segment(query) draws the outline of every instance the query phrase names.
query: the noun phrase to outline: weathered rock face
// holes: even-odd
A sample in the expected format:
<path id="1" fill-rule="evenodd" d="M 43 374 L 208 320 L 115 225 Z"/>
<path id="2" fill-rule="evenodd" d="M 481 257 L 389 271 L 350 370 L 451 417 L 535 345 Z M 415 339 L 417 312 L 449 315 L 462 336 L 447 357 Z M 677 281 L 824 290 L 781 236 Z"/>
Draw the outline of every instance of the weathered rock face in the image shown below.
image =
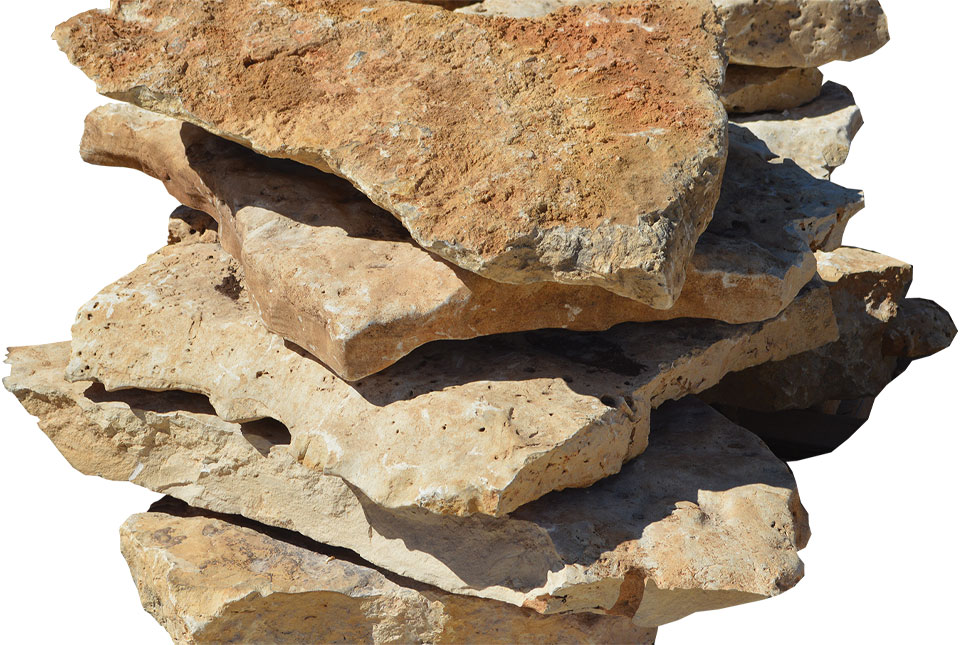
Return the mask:
<path id="1" fill-rule="evenodd" d="M 846 246 L 832 253 L 818 253 L 820 275 L 830 286 L 841 335 L 838 341 L 796 356 L 728 375 L 720 384 L 702 395 L 710 402 L 761 411 L 808 408 L 831 401 L 851 400 L 875 396 L 914 359 L 928 356 L 949 346 L 957 331 L 948 313 L 934 303 L 926 300 L 904 299 L 912 278 L 912 266 L 873 252 Z"/>
<path id="2" fill-rule="evenodd" d="M 642 452 L 647 442 L 650 407 L 711 387 L 727 372 L 813 348 L 837 338 L 827 288 L 811 284 L 783 314 L 766 322 L 737 326 L 698 320 L 623 326 L 595 334 L 546 331 L 436 344 L 424 347 L 389 369 L 352 386 L 260 325 L 258 312 L 243 289 L 237 264 L 215 244 L 166 247 L 133 272 L 104 290 L 80 309 L 74 328 L 74 355 L 68 371 L 70 379 L 99 381 L 109 389 L 182 390 L 207 394 L 221 417 L 238 423 L 271 417 L 288 427 L 294 452 L 305 465 L 342 477 L 377 503 L 388 508 L 420 507 L 441 514 L 504 514 L 552 490 L 587 485 L 619 471 L 623 462 Z"/>
<path id="3" fill-rule="evenodd" d="M 54 35 L 71 60 L 95 80 L 101 93 L 188 121 L 269 156 L 290 158 L 344 177 L 401 221 L 420 245 L 462 267 L 500 282 L 523 283 L 545 281 L 598 286 L 657 308 L 669 308 L 680 293 L 686 265 L 717 201 L 726 153 L 726 116 L 716 94 L 723 77 L 722 29 L 708 0 L 640 0 L 621 5 L 569 8 L 538 20 L 486 19 L 405 2 L 309 0 L 292 7 L 250 0 L 212 4 L 198 0 L 142 0 L 80 15 L 58 27 Z"/>
<path id="4" fill-rule="evenodd" d="M 769 68 L 753 66 L 731 65 L 727 68 L 726 80 L 721 93 L 721 100 L 729 113 L 749 113 L 769 111 L 780 111 L 801 106 L 817 98 L 821 91 L 823 76 L 817 68 Z"/>
<path id="5" fill-rule="evenodd" d="M 222 223 L 221 244 L 242 264 L 246 284 L 268 328 L 306 349 L 346 380 L 357 380 L 385 368 L 427 342 L 543 328 L 605 330 L 616 324 L 688 317 L 718 319 L 732 323 L 766 320 L 779 314 L 816 272 L 812 249 L 836 247 L 848 219 L 862 207 L 861 193 L 811 178 L 797 169 L 764 161 L 771 154 L 756 140 L 739 136 L 725 175 L 720 204 L 689 265 L 683 294 L 670 310 L 658 310 L 598 288 L 542 283 L 516 286 L 493 282 L 437 259 L 415 244 L 395 222 L 343 181 L 293 163 L 270 160 L 191 126 L 126 105 L 100 107 L 88 116 L 81 152 L 90 163 L 133 167 L 163 180 L 169 191 L 185 204 L 206 211 Z"/>
<path id="6" fill-rule="evenodd" d="M 861 112 L 850 90 L 836 83 L 828 82 L 824 86 L 820 97 L 808 105 L 779 113 L 732 117 L 732 122 L 751 131 L 778 159 L 789 159 L 815 177 L 828 180 L 832 171 L 846 161 L 853 139 L 863 124 Z"/>
<path id="7" fill-rule="evenodd" d="M 725 48 L 731 63 L 769 67 L 817 67 L 835 60 L 854 60 L 876 51 L 889 40 L 886 17 L 878 0 L 718 0 L 713 0 L 725 24 L 726 30 Z M 463 8 L 461 12 L 491 16 L 540 17 L 566 6 L 588 4 L 596 0 L 486 0 Z"/>
<path id="8" fill-rule="evenodd" d="M 64 344 L 10 350 L 11 374 L 3 383 L 40 422 L 41 427 L 73 466 L 82 472 L 148 487 L 214 511 L 236 514 L 295 531 L 327 544 L 348 548 L 384 569 L 457 593 L 500 600 L 544 613 L 591 611 L 633 616 L 636 626 L 655 626 L 694 612 L 772 596 L 792 587 L 803 573 L 797 551 L 807 540 L 809 528 L 789 470 L 755 437 L 691 398 L 656 410 L 650 448 L 617 474 L 590 488 L 554 493 L 503 518 L 439 516 L 423 512 L 397 513 L 381 509 L 342 481 L 297 463 L 295 448 L 275 442 L 268 452 L 250 441 L 256 428 L 219 419 L 204 399 L 180 392 L 125 391 L 110 393 L 88 382 L 65 382 L 63 376 L 70 349 Z"/>
<path id="9" fill-rule="evenodd" d="M 188 507 L 168 497 L 151 507 L 151 512 L 131 516 L 120 529 L 121 547 L 146 608 L 178 643 L 431 643 L 572 643 L 583 644 L 632 643 L 652 645 L 657 630 L 635 627 L 627 617 L 583 614 L 545 616 L 501 602 L 451 594 L 379 570 L 349 552 L 322 545 L 297 534 L 259 524 L 237 516 L 224 516 Z"/>

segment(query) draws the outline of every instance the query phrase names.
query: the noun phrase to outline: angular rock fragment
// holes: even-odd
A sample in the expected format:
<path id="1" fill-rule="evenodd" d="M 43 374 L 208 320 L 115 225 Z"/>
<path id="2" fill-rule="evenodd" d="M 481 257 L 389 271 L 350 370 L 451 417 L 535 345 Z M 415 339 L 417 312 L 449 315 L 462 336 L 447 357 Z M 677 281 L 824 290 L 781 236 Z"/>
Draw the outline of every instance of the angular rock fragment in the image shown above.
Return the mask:
<path id="1" fill-rule="evenodd" d="M 199 0 L 145 0 L 82 14 L 56 28 L 55 37 L 72 62 L 94 79 L 100 93 L 190 122 L 269 156 L 289 158 L 344 177 L 401 221 L 420 245 L 464 268 L 501 282 L 522 283 L 545 281 L 597 286 L 661 309 L 672 306 L 684 282 L 684 269 L 716 205 L 726 152 L 726 116 L 716 94 L 722 80 L 721 27 L 708 0 L 639 0 L 621 5 L 569 8 L 538 20 L 484 19 L 408 2 L 309 0 L 294 7 L 251 0 L 213 4 Z"/>
<path id="2" fill-rule="evenodd" d="M 258 312 L 242 287 L 239 267 L 218 245 L 169 246 L 82 306 L 73 329 L 74 355 L 67 373 L 72 380 L 96 380 L 110 389 L 184 390 L 206 394 L 223 419 L 240 422 L 271 418 L 287 426 L 294 452 L 305 465 L 340 476 L 380 505 L 391 508 L 421 507 L 442 514 L 504 514 L 553 490 L 588 485 L 615 472 L 646 447 L 650 408 L 712 386 L 726 373 L 816 347 L 837 338 L 827 288 L 811 284 L 783 314 L 769 321 L 738 326 L 699 321 L 623 325 L 598 334 L 546 331 L 433 344 L 422 348 L 389 369 L 351 385 L 261 326 Z"/>
<path id="3" fill-rule="evenodd" d="M 863 124 L 861 112 L 848 88 L 829 81 L 824 86 L 820 97 L 808 105 L 778 113 L 731 117 L 731 121 L 753 133 L 775 157 L 792 161 L 815 177 L 828 180 L 832 171 L 846 161 L 853 139 Z"/>
<path id="4" fill-rule="evenodd" d="M 243 516 L 300 533 L 321 542 L 350 549 L 380 567 L 454 593 L 500 600 L 544 613 L 593 612 L 631 616 L 637 626 L 656 626 L 692 613 L 776 595 L 792 587 L 803 574 L 797 552 L 808 539 L 808 524 L 790 472 L 757 438 L 691 398 L 655 410 L 650 448 L 617 474 L 587 489 L 556 492 L 503 518 L 439 516 L 423 512 L 395 513 L 379 507 L 340 480 L 297 463 L 293 446 L 276 443 L 266 454 L 249 440 L 250 426 L 220 420 L 203 398 L 181 392 L 124 391 L 109 393 L 89 382 L 66 382 L 62 377 L 69 355 L 68 343 L 10 350 L 11 375 L 4 381 L 71 464 L 81 472 L 138 484 L 210 510 Z"/>
<path id="5" fill-rule="evenodd" d="M 874 252 L 845 246 L 832 253 L 818 253 L 819 274 L 830 286 L 840 333 L 838 341 L 817 349 L 726 376 L 719 385 L 701 395 L 712 403 L 766 412 L 789 409 L 807 409 L 832 401 L 846 401 L 875 396 L 913 360 L 934 354 L 950 345 L 957 331 L 948 313 L 931 300 L 905 299 L 912 277 L 912 266 Z"/>
<path id="6" fill-rule="evenodd" d="M 605 330 L 616 324 L 688 317 L 717 319 L 737 323 L 766 320 L 779 314 L 816 272 L 812 249 L 836 247 L 848 219 L 862 207 L 861 193 L 811 178 L 800 170 L 764 161 L 771 153 L 747 133 L 734 133 L 735 146 L 725 176 L 719 206 L 689 265 L 683 294 L 670 310 L 657 310 L 598 288 L 542 283 L 521 286 L 496 283 L 436 259 L 414 243 L 396 223 L 343 181 L 293 163 L 270 160 L 188 125 L 128 105 L 100 107 L 88 116 L 81 152 L 89 163 L 133 167 L 163 180 L 168 190 L 186 205 L 206 211 L 222 223 L 221 243 L 242 265 L 247 285 L 268 328 L 309 351 L 346 380 L 356 380 L 382 370 L 424 343 L 543 328 Z"/>
<path id="7" fill-rule="evenodd" d="M 854 60 L 876 51 L 889 40 L 886 17 L 878 0 L 727 0 L 712 0 L 725 24 L 726 30 L 725 48 L 731 63 L 768 67 L 818 67 L 834 60 Z M 597 0 L 486 0 L 458 10 L 465 13 L 475 13 L 490 16 L 541 17 L 566 6 L 591 4 Z"/>
<path id="8" fill-rule="evenodd" d="M 801 106 L 815 100 L 820 95 L 823 78 L 822 72 L 815 68 L 768 68 L 752 66 L 730 65 L 727 69 L 726 79 L 721 94 L 721 100 L 729 113 L 751 113 L 769 111 L 780 111 Z"/>

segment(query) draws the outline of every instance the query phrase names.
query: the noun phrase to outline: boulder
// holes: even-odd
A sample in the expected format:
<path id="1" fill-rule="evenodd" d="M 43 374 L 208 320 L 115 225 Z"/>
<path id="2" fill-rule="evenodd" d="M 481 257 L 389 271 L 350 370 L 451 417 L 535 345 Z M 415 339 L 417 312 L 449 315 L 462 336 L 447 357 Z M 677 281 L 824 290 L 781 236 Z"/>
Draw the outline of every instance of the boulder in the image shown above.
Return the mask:
<path id="1" fill-rule="evenodd" d="M 771 152 L 746 132 L 734 132 L 735 145 L 728 164 L 718 209 L 687 270 L 687 283 L 673 308 L 662 311 L 598 288 L 547 283 L 511 285 L 491 281 L 435 258 L 414 243 L 400 226 L 346 182 L 295 163 L 268 159 L 192 126 L 130 106 L 112 104 L 89 114 L 80 153 L 91 163 L 135 168 L 163 180 L 167 189 L 183 203 L 205 211 L 222 223 L 220 243 L 242 265 L 246 284 L 268 328 L 309 351 L 344 379 L 354 381 L 381 371 L 426 342 L 536 329 L 605 330 L 616 324 L 693 317 L 740 323 L 764 320 L 777 316 L 815 274 L 814 248 L 836 248 L 848 219 L 862 207 L 862 193 L 814 179 L 800 169 L 766 161 Z"/>
<path id="2" fill-rule="evenodd" d="M 730 65 L 727 69 L 726 79 L 721 94 L 721 99 L 728 112 L 738 114 L 771 111 L 780 111 L 801 106 L 814 100 L 820 95 L 823 78 L 822 74 L 817 68 L 772 68 L 738 65 Z"/>
<path id="3" fill-rule="evenodd" d="M 669 308 L 681 291 L 687 262 L 716 205 L 726 154 L 726 115 L 716 95 L 723 78 L 722 29 L 708 0 L 639 0 L 625 4 L 568 8 L 536 20 L 469 16 L 406 1 L 308 0 L 293 6 L 249 0 L 213 4 L 200 0 L 117 0 L 108 11 L 86 12 L 57 27 L 54 36 L 70 60 L 96 81 L 100 93 L 190 122 L 269 156 L 289 158 L 344 177 L 401 221 L 420 245 L 459 266 L 497 281 L 522 284 L 542 281 L 598 286 L 657 308 Z"/>

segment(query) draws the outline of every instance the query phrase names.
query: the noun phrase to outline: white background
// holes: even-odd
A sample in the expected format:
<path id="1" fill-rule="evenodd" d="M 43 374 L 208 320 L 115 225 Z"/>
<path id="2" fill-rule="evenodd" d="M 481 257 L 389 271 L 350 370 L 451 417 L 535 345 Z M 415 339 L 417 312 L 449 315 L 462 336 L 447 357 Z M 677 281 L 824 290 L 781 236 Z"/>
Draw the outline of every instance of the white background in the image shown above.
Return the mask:
<path id="1" fill-rule="evenodd" d="M 776 599 L 692 617 L 661 630 L 660 645 L 698 643 L 750 645 L 866 642 L 872 645 L 955 642 L 960 514 L 956 500 L 960 428 L 956 415 L 958 348 L 916 363 L 881 396 L 868 425 L 834 454 L 794 464 L 801 495 L 811 515 L 814 537 L 803 554 L 807 575 L 797 588 Z M 90 7 L 91 0 L 51 0 L 7 5 L 2 23 L 3 125 L 3 226 L 0 235 L 0 345 L 10 346 L 66 340 L 76 309 L 100 289 L 136 266 L 165 241 L 167 216 L 176 204 L 156 181 L 132 171 L 86 166 L 76 153 L 86 112 L 103 102 L 83 74 L 70 66 L 48 36 L 56 23 Z M 960 307 L 955 260 L 958 252 L 957 153 L 960 149 L 955 70 L 960 3 L 949 1 L 885 0 L 893 41 L 874 56 L 852 63 L 834 63 L 824 69 L 827 78 L 850 86 L 867 118 L 846 166 L 834 173 L 836 182 L 866 190 L 868 206 L 851 224 L 845 241 L 915 263 L 913 296 L 934 298 L 958 316 Z M 0 594 L 6 643 L 168 643 L 165 632 L 142 610 L 118 546 L 117 528 L 129 514 L 143 511 L 158 495 L 125 483 L 108 482 L 73 472 L 12 396 L 0 391 L 0 417 L 6 440 L 0 454 L 0 488 L 5 496 L 0 541 L 4 578 Z"/>

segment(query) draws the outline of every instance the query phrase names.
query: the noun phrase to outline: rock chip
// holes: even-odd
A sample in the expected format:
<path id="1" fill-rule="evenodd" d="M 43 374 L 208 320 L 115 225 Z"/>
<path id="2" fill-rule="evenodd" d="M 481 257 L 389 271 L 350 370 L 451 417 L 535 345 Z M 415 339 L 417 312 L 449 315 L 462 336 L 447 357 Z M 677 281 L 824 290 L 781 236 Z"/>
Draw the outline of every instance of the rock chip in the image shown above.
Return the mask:
<path id="1" fill-rule="evenodd" d="M 684 269 L 716 205 L 726 154 L 726 115 L 716 94 L 723 78 L 722 29 L 708 0 L 638 0 L 626 4 L 568 8 L 537 20 L 485 19 L 406 2 L 350 0 L 306 0 L 294 6 L 249 0 L 213 4 L 200 0 L 117 0 L 109 11 L 88 11 L 57 27 L 55 37 L 72 62 L 94 79 L 100 93 L 193 123 L 272 157 L 289 158 L 344 177 L 401 221 L 420 245 L 462 267 L 500 282 L 523 283 L 545 281 L 598 286 L 660 309 L 672 306 L 684 283 Z"/>
<path id="2" fill-rule="evenodd" d="M 88 116 L 80 153 L 91 163 L 135 168 L 163 180 L 168 190 L 186 205 L 206 211 L 222 223 L 221 243 L 243 266 L 246 284 L 268 328 L 309 351 L 346 380 L 357 380 L 382 370 L 425 343 L 443 339 L 463 339 L 498 333 L 548 328 L 596 331 L 627 321 L 640 322 L 688 317 L 717 319 L 732 323 L 766 320 L 779 314 L 816 272 L 812 249 L 836 247 L 848 219 L 862 207 L 862 194 L 811 177 L 798 169 L 765 161 L 771 153 L 747 133 L 736 133 L 718 208 L 689 265 L 683 293 L 671 310 L 658 310 L 598 288 L 542 283 L 515 286 L 494 282 L 437 259 L 415 244 L 397 223 L 342 180 L 291 162 L 271 160 L 193 127 L 128 105 L 100 107 Z"/>
<path id="3" fill-rule="evenodd" d="M 823 78 L 822 72 L 815 68 L 772 68 L 738 65 L 730 65 L 727 69 L 726 80 L 721 92 L 721 100 L 729 113 L 750 113 L 770 111 L 780 111 L 801 106 L 814 100 L 820 95 Z"/>
<path id="4" fill-rule="evenodd" d="M 776 595 L 792 587 L 803 574 L 797 552 L 808 539 L 808 524 L 790 472 L 757 438 L 691 398 L 656 409 L 650 448 L 620 473 L 589 488 L 554 493 L 503 518 L 440 516 L 424 512 L 396 513 L 379 507 L 339 479 L 300 465 L 291 446 L 275 443 L 266 453 L 251 441 L 256 428 L 219 419 L 205 399 L 181 392 L 124 391 L 109 393 L 91 382 L 68 382 L 62 377 L 69 357 L 68 343 L 10 350 L 11 376 L 3 380 L 71 464 L 82 472 L 120 481 L 129 481 L 217 512 L 236 514 L 291 530 L 330 545 L 348 548 L 379 567 L 455 593 L 499 600 L 545 613 L 591 612 L 633 616 L 636 626 L 656 626 L 689 614 Z"/>
<path id="5" fill-rule="evenodd" d="M 121 548 L 137 586 L 145 609 L 163 625 L 176 643 L 428 643 L 496 643 L 591 644 L 630 643 L 653 645 L 657 630 L 635 627 L 628 617 L 579 614 L 544 616 L 530 610 L 495 601 L 452 594 L 380 570 L 347 551 L 326 546 L 292 532 L 262 525 L 238 516 L 219 515 L 190 507 L 166 497 L 145 513 L 132 516 L 120 528 Z"/>
<path id="6" fill-rule="evenodd" d="M 949 346 L 958 331 L 948 313 L 931 301 L 905 298 L 912 279 L 912 267 L 904 262 L 873 252 L 845 246 L 832 253 L 818 253 L 819 275 L 829 284 L 841 337 L 835 342 L 801 354 L 726 376 L 719 385 L 704 393 L 701 397 L 713 403 L 766 412 L 789 409 L 806 409 L 832 401 L 854 400 L 875 396 L 913 360 L 933 354 Z"/>
<path id="7" fill-rule="evenodd" d="M 731 121 L 753 133 L 776 158 L 790 160 L 817 178 L 829 179 L 832 171 L 846 161 L 853 139 L 863 124 L 861 112 L 848 88 L 829 81 L 824 85 L 820 97 L 808 105 L 778 113 L 773 113 L 731 117 Z"/>

